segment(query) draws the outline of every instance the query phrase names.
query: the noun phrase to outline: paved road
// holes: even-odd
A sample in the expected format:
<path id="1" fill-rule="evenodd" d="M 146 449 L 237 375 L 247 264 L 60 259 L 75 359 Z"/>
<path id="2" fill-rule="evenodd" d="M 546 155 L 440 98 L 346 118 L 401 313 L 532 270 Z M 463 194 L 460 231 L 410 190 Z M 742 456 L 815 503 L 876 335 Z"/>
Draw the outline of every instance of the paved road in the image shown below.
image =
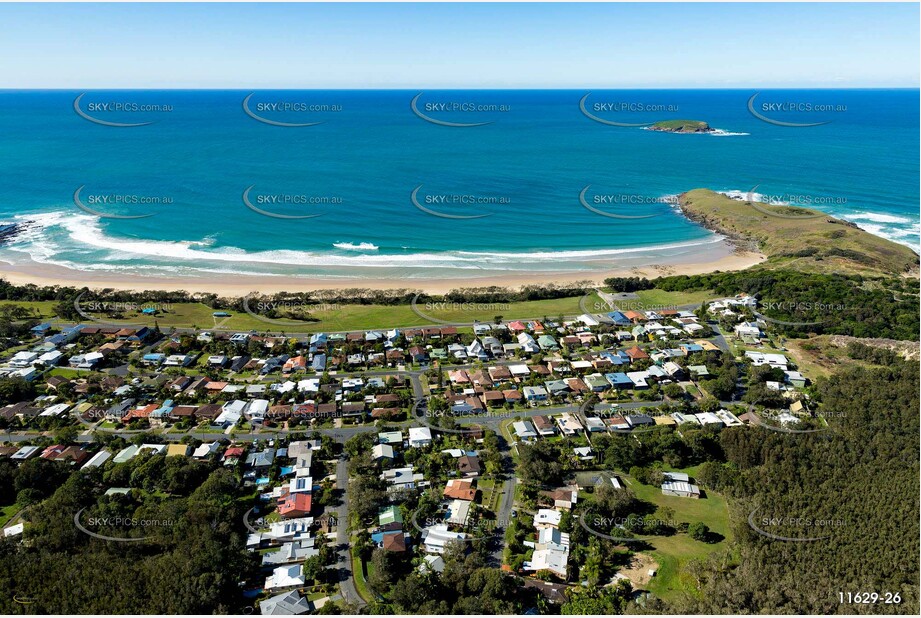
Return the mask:
<path id="1" fill-rule="evenodd" d="M 498 545 L 491 556 L 498 567 L 503 564 L 503 555 L 505 547 L 505 539 L 504 534 L 511 520 L 511 512 L 513 507 L 517 478 L 512 474 L 504 483 L 502 491 L 503 492 L 499 507 L 496 514 L 497 520 L 498 532 L 501 534 L 497 540 Z M 506 448 L 504 455 L 510 456 Z"/>
<path id="2" fill-rule="evenodd" d="M 336 510 L 337 526 L 336 547 L 338 559 L 336 563 L 336 570 L 339 574 L 339 583 L 342 594 L 347 603 L 363 608 L 366 604 L 359 594 L 354 582 L 350 548 L 351 544 L 348 528 L 348 512 L 349 504 L 348 483 L 349 479 L 346 459 L 342 458 L 337 464 L 336 471 L 336 488 L 342 491 L 342 501 Z"/>
<path id="3" fill-rule="evenodd" d="M 730 352 L 730 345 L 721 331 L 717 323 L 708 324 L 708 325 L 714 333 L 714 343 L 724 352 Z"/>

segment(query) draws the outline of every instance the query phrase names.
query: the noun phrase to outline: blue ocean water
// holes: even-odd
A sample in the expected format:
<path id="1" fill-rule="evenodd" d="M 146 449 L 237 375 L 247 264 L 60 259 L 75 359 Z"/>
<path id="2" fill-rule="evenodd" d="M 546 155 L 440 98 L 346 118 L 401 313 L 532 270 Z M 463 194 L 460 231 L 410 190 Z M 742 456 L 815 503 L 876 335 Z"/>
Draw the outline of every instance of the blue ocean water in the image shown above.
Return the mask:
<path id="1" fill-rule="evenodd" d="M 56 264 L 83 270 L 181 274 L 214 272 L 373 277 L 446 277 L 507 271 L 585 271 L 711 255 L 727 249 L 716 236 L 681 217 L 667 197 L 697 187 L 744 193 L 753 190 L 771 199 L 816 207 L 918 250 L 919 240 L 918 90 L 833 90 L 763 91 L 752 107 L 769 120 L 821 126 L 783 127 L 755 117 L 747 103 L 756 92 L 745 90 L 517 91 L 0 91 L 0 221 L 29 222 L 29 230 L 0 249 L 1 261 Z M 702 119 L 721 132 L 695 135 L 661 133 L 636 126 L 614 126 L 589 118 L 579 105 L 584 96 L 584 111 L 604 121 L 633 125 L 672 119 Z"/>

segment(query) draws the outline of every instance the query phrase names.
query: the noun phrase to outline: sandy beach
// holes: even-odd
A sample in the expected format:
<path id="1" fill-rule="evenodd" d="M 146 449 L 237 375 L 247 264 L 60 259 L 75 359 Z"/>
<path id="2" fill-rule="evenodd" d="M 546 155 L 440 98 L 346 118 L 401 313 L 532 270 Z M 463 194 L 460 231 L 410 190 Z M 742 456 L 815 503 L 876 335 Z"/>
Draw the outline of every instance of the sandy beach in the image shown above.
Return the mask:
<path id="1" fill-rule="evenodd" d="M 315 277 L 222 275 L 195 277 L 176 277 L 121 275 L 114 273 L 85 272 L 54 265 L 33 263 L 25 264 L 12 264 L 1 261 L 0 277 L 14 284 L 46 286 L 56 285 L 102 289 L 106 288 L 137 291 L 157 290 L 217 293 L 223 296 L 244 296 L 254 292 L 267 293 L 308 291 L 322 289 L 364 288 L 369 289 L 394 289 L 401 288 L 436 294 L 442 294 L 456 288 L 496 286 L 515 288 L 528 284 L 565 283 L 588 280 L 600 285 L 604 278 L 615 276 L 636 276 L 650 278 L 672 275 L 689 275 L 720 271 L 742 270 L 764 261 L 765 255 L 753 252 L 737 252 L 708 261 L 669 264 L 665 263 L 643 266 L 577 273 L 569 272 L 515 273 L 492 276 L 457 278 L 386 278 L 324 279 Z"/>

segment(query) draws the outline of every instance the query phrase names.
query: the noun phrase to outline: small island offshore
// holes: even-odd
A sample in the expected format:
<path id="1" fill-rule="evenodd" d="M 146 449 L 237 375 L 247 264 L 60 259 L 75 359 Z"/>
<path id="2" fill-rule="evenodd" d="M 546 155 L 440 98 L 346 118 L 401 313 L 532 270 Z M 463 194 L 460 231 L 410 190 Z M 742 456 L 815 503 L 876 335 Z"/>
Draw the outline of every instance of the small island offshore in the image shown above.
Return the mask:
<path id="1" fill-rule="evenodd" d="M 695 120 L 669 120 L 657 122 L 648 127 L 648 130 L 675 133 L 712 133 L 716 131 L 707 122 Z"/>

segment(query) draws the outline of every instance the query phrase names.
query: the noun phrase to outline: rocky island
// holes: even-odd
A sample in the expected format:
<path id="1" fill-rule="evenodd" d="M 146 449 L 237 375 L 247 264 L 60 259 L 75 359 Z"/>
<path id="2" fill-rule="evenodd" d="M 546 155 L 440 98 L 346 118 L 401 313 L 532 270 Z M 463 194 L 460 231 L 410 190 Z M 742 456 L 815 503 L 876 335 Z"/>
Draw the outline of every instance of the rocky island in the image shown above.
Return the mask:
<path id="1" fill-rule="evenodd" d="M 676 133 L 711 133 L 717 131 L 711 128 L 707 122 L 694 120 L 668 120 L 657 122 L 648 127 L 649 130 Z"/>

